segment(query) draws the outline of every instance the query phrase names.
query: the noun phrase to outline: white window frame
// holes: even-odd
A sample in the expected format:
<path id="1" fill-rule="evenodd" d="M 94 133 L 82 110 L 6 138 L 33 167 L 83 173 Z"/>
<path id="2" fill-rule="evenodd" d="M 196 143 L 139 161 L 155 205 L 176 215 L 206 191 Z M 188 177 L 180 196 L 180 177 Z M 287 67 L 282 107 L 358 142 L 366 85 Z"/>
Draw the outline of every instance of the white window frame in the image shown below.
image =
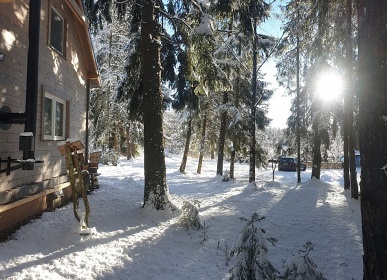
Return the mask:
<path id="1" fill-rule="evenodd" d="M 49 31 L 50 31 L 49 42 L 50 47 L 52 48 L 62 55 L 65 56 L 66 42 L 66 22 L 65 20 L 61 15 L 55 8 L 51 6 L 50 14 L 50 18 L 49 25 L 50 26 Z M 61 39 L 62 49 L 60 50 L 52 44 L 52 40 L 51 36 L 52 30 L 52 18 L 54 14 L 53 12 L 61 19 L 62 23 L 62 37 Z"/>
<path id="2" fill-rule="evenodd" d="M 43 140 L 65 140 L 66 138 L 66 130 L 67 110 L 66 101 L 58 97 L 53 95 L 46 92 L 45 92 L 43 100 L 43 104 L 42 108 L 43 114 L 43 123 L 42 128 Z M 51 115 L 51 134 L 45 134 L 44 120 L 45 116 L 45 106 L 46 98 L 52 100 Z M 56 104 L 59 103 L 63 105 L 62 127 L 62 136 L 59 136 L 55 135 L 56 127 Z"/>

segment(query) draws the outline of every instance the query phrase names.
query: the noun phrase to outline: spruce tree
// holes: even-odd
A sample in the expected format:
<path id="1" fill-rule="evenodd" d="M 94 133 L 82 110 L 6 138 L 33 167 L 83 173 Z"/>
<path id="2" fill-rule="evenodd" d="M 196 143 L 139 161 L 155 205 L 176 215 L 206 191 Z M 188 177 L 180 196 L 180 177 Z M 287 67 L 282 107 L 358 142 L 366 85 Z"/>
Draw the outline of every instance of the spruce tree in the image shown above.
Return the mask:
<path id="1" fill-rule="evenodd" d="M 362 164 L 361 179 L 361 205 L 364 254 L 363 258 L 364 272 L 363 279 L 387 279 L 387 204 L 387 107 L 387 86 L 386 82 L 387 70 L 385 63 L 387 59 L 386 21 L 387 15 L 387 2 L 383 0 L 357 0 L 358 7 L 359 59 L 359 84 L 361 136 L 360 144 Z"/>

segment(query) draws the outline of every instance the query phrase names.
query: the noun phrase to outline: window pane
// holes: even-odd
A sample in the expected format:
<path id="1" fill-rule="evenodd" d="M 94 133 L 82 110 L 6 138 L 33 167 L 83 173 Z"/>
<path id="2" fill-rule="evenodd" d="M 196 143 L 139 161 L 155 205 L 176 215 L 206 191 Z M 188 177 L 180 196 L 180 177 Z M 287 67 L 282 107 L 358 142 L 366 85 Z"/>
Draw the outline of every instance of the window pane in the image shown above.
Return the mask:
<path id="1" fill-rule="evenodd" d="M 52 135 L 52 99 L 45 97 L 44 104 L 44 135 Z"/>
<path id="2" fill-rule="evenodd" d="M 64 129 L 63 125 L 64 111 L 64 106 L 62 103 L 56 102 L 56 106 L 55 123 L 55 136 L 64 136 Z"/>
<path id="3" fill-rule="evenodd" d="M 51 9 L 51 22 L 50 43 L 52 47 L 53 47 L 61 53 L 63 54 L 63 41 L 64 25 L 63 20 L 54 9 Z"/>

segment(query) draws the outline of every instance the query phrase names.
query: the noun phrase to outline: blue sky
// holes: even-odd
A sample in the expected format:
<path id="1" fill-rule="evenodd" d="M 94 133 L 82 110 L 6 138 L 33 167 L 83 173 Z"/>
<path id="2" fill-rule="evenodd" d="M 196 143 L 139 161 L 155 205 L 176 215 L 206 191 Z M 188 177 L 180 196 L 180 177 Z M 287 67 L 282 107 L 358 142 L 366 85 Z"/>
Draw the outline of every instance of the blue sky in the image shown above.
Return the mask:
<path id="1" fill-rule="evenodd" d="M 281 88 L 276 81 L 275 57 L 266 62 L 263 66 L 260 73 L 265 74 L 265 80 L 270 83 L 269 89 L 273 89 L 274 93 L 269 103 L 268 117 L 272 119 L 271 126 L 279 128 L 285 128 L 287 120 L 290 114 L 291 97 L 285 94 L 285 90 L 282 86 Z M 280 16 L 281 12 L 279 5 L 283 5 L 288 1 L 277 0 L 274 4 L 272 12 L 272 16 L 262 24 L 259 28 L 259 32 L 275 36 L 279 38 L 282 34 L 281 25 L 281 21 L 278 17 Z"/>

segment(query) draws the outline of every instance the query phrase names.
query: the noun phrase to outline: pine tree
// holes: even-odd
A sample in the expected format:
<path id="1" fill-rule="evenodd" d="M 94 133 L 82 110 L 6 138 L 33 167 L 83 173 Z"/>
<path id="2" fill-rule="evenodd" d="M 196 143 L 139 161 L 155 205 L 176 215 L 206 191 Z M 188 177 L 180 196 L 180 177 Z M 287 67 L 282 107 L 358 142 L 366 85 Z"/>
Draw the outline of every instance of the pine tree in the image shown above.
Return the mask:
<path id="1" fill-rule="evenodd" d="M 124 105 L 116 100 L 116 92 L 117 82 L 123 71 L 123 65 L 115 62 L 125 59 L 126 54 L 124 50 L 128 39 L 127 37 L 126 26 L 115 20 L 110 23 L 103 21 L 105 28 L 99 32 L 92 32 L 98 65 L 101 76 L 103 76 L 101 88 L 92 91 L 91 96 L 91 105 L 90 109 L 91 125 L 91 137 L 92 149 L 98 148 L 102 148 L 103 152 L 103 159 L 107 162 L 111 162 L 116 163 L 120 152 L 121 143 L 120 139 L 124 137 L 125 131 L 124 125 L 127 115 Z M 113 9 L 111 12 L 116 13 Z"/>
<path id="2" fill-rule="evenodd" d="M 269 53 L 269 49 L 274 46 L 274 39 L 261 35 L 257 33 L 257 27 L 262 21 L 268 17 L 270 5 L 263 1 L 242 1 L 238 2 L 238 5 L 232 5 L 232 1 L 226 0 L 217 1 L 215 8 L 219 14 L 232 19 L 237 25 L 242 34 L 246 35 L 249 41 L 247 41 L 248 45 L 251 46 L 251 51 L 253 55 L 252 60 L 252 69 L 251 82 L 250 117 L 249 129 L 250 137 L 250 157 L 249 182 L 255 182 L 255 173 L 257 149 L 256 148 L 256 133 L 257 107 L 259 104 L 261 92 L 257 84 L 259 68 L 258 59 L 261 55 Z"/>
<path id="3" fill-rule="evenodd" d="M 192 74 L 192 70 L 190 58 L 188 54 L 187 49 L 189 49 L 189 45 L 185 45 L 187 48 L 179 48 L 178 51 L 177 59 L 179 63 L 177 78 L 175 82 L 176 92 L 173 97 L 172 108 L 178 111 L 183 111 L 187 112 L 184 115 L 186 125 L 185 146 L 182 161 L 179 169 L 182 174 L 183 172 L 184 174 L 188 156 L 188 154 L 191 142 L 191 138 L 193 130 L 193 122 L 196 117 L 198 113 L 199 107 L 199 99 L 195 92 L 196 81 L 193 81 Z"/>
<path id="4" fill-rule="evenodd" d="M 357 0 L 358 9 L 359 59 L 359 82 L 361 137 L 360 144 L 362 161 L 361 182 L 361 205 L 364 253 L 363 258 L 364 272 L 363 279 L 387 279 L 387 234 L 387 148 L 387 128 L 386 124 L 387 114 L 387 86 L 386 82 L 387 72 L 385 65 L 387 58 L 386 21 L 387 17 L 387 2 L 383 0 Z"/>
<path id="5" fill-rule="evenodd" d="M 353 100 L 354 96 L 353 91 L 354 91 L 353 82 L 353 47 L 352 38 L 353 34 L 352 25 L 352 0 L 346 0 L 346 23 L 347 27 L 346 34 L 346 81 L 347 86 L 344 99 L 344 132 L 346 132 L 346 135 L 344 135 L 344 145 L 347 140 L 347 151 L 344 146 L 344 171 L 346 174 L 346 166 L 347 168 L 346 160 L 349 160 L 350 178 L 351 197 L 358 200 L 358 188 L 355 158 L 354 136 L 353 115 Z M 345 156 L 349 154 L 349 158 Z"/>
<path id="6" fill-rule="evenodd" d="M 285 30 L 288 35 L 283 45 L 285 48 L 281 55 L 281 60 L 278 65 L 280 84 L 286 85 L 291 94 L 296 75 L 291 67 L 296 61 L 295 48 L 296 44 L 295 39 L 299 38 L 301 52 L 300 61 L 303 68 L 300 84 L 302 88 L 300 94 L 301 134 L 303 138 L 312 136 L 312 147 L 313 161 L 312 176 L 319 178 L 321 165 L 322 155 L 329 146 L 330 139 L 328 135 L 335 136 L 337 129 L 337 124 L 341 121 L 342 111 L 340 102 L 328 107 L 323 107 L 321 101 L 317 99 L 313 83 L 321 72 L 334 69 L 338 72 L 343 72 L 347 67 L 344 60 L 345 54 L 353 51 L 351 46 L 346 43 L 350 37 L 347 16 L 350 12 L 344 1 L 323 1 L 306 0 L 302 1 L 290 1 L 286 6 L 286 21 Z M 290 128 L 294 130 L 296 122 L 295 110 L 293 114 L 289 119 Z M 305 131 L 306 127 L 311 127 L 312 131 Z M 344 139 L 349 139 L 346 135 Z"/>
<path id="7" fill-rule="evenodd" d="M 163 139 L 163 98 L 161 90 L 162 73 L 161 72 L 162 65 L 161 56 L 161 27 L 159 19 L 160 14 L 158 9 L 162 8 L 154 1 L 143 1 L 139 0 L 122 3 L 115 3 L 118 10 L 118 18 L 124 20 L 128 11 L 131 16 L 131 32 L 138 35 L 135 41 L 136 46 L 133 57 L 137 57 L 138 67 L 137 71 L 130 72 L 129 81 L 134 85 L 135 93 L 130 96 L 138 110 L 131 110 L 133 114 L 141 115 L 144 123 L 144 170 L 145 176 L 144 199 L 144 205 L 149 205 L 158 210 L 166 209 L 172 207 L 168 198 L 168 187 L 166 181 L 166 176 L 164 152 Z M 96 26 L 98 22 L 98 16 L 103 14 L 107 20 L 111 20 L 110 9 L 110 1 L 98 1 L 93 5 L 93 1 L 85 1 L 89 11 L 89 17 Z M 163 76 L 166 80 L 172 76 L 171 72 L 166 71 L 166 76 Z M 166 55 L 163 62 L 170 61 L 170 56 Z"/>
<path id="8" fill-rule="evenodd" d="M 261 221 L 266 217 L 261 217 L 255 212 L 250 219 L 242 218 L 239 219 L 245 223 L 238 240 L 233 247 L 230 254 L 232 257 L 236 256 L 236 262 L 234 266 L 230 271 L 231 275 L 230 279 L 238 279 L 242 280 L 257 279 L 276 279 L 277 274 L 276 270 L 267 257 L 267 255 L 269 248 L 269 244 L 274 245 L 277 240 L 273 238 L 266 237 L 266 232 L 263 228 L 256 226 L 256 223 Z"/>
<path id="9" fill-rule="evenodd" d="M 144 201 L 144 205 L 149 205 L 153 207 L 157 210 L 163 210 L 172 207 L 168 197 L 168 188 L 166 180 L 166 171 L 163 140 L 163 124 L 161 83 L 160 38 L 160 25 L 158 21 L 158 11 L 159 7 L 155 1 L 141 0 L 142 9 L 141 18 L 142 23 L 141 28 L 141 35 L 142 51 L 141 55 L 142 63 L 142 77 L 143 85 L 142 94 L 144 106 L 143 107 L 144 131 L 144 172 L 145 178 Z"/>

